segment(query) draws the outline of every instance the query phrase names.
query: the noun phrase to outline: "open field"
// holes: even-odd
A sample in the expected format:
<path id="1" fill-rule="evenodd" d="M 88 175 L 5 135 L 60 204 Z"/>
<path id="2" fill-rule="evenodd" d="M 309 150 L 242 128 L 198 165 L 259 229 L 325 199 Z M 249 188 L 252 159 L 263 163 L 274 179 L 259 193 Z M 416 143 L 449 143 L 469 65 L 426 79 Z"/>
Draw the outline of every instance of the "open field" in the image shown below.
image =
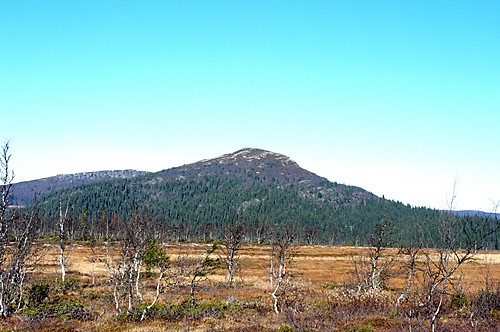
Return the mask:
<path id="1" fill-rule="evenodd" d="M 232 288 L 225 284 L 226 270 L 222 268 L 200 280 L 196 295 L 197 307 L 185 307 L 189 294 L 189 281 L 197 262 L 201 261 L 210 244 L 164 244 L 163 248 L 169 256 L 171 264 L 162 285 L 163 290 L 153 311 L 141 322 L 142 311 L 154 298 L 158 273 L 155 269 L 149 277 L 143 272 L 139 283 L 143 302 L 135 298 L 132 313 L 123 310 L 117 316 L 112 284 L 106 260 L 105 246 L 96 247 L 97 260 L 93 260 L 92 249 L 87 244 L 73 244 L 68 247 L 67 280 L 63 285 L 59 280 L 58 248 L 53 244 L 45 244 L 39 248 L 39 261 L 29 277 L 29 285 L 50 284 L 50 292 L 39 308 L 0 321 L 0 330 L 15 331 L 198 331 L 395 331 L 408 330 L 408 312 L 413 312 L 412 331 L 425 331 L 429 329 L 426 311 L 418 308 L 424 290 L 425 278 L 417 272 L 412 290 L 413 298 L 404 305 L 396 307 L 396 300 L 406 285 L 407 273 L 404 268 L 406 256 L 393 249 L 384 251 L 384 259 L 394 258 L 389 275 L 382 289 L 376 291 L 365 289 L 362 282 L 368 267 L 368 248 L 354 247 L 298 246 L 293 249 L 293 258 L 289 266 L 286 291 L 280 298 L 281 313 L 275 315 L 272 304 L 269 269 L 269 246 L 245 245 L 239 252 L 239 263 Z M 500 297 L 500 252 L 479 252 L 452 275 L 447 291 L 449 304 L 443 308 L 441 330 L 458 331 L 497 331 L 500 318 L 498 307 L 493 306 L 486 317 L 478 317 L 475 307 L 478 294 L 485 290 Z M 69 313 L 64 312 L 42 311 L 43 303 L 67 303 L 72 308 Z M 116 267 L 120 260 L 120 246 L 111 246 L 109 250 L 109 267 Z M 453 303 L 454 294 L 465 294 L 468 303 L 457 305 Z M 427 256 L 421 254 L 416 260 L 422 270 Z M 428 252 L 428 257 L 437 259 L 438 252 Z M 124 306 L 125 294 L 119 299 Z M 221 253 L 215 251 L 214 259 Z"/>
<path id="2" fill-rule="evenodd" d="M 352 283 L 353 274 L 353 259 L 367 252 L 366 248 L 358 247 L 304 246 L 296 247 L 291 268 L 294 279 L 310 282 L 313 286 L 318 287 L 326 283 L 342 285 Z M 459 272 L 463 273 L 463 286 L 467 289 L 477 291 L 484 287 L 483 281 L 487 274 L 494 280 L 500 280 L 500 252 L 481 252 L 474 255 L 473 259 L 462 266 Z M 268 283 L 269 246 L 244 246 L 239 254 L 240 268 L 237 276 L 239 282 L 243 284 L 256 280 Z M 74 245 L 69 250 L 69 264 L 68 273 L 79 276 L 83 282 L 87 282 L 91 279 L 92 264 L 90 247 L 83 245 Z M 201 257 L 210 246 L 206 244 L 171 244 L 163 246 L 167 253 L 173 261 L 184 255 L 195 257 Z M 57 262 L 58 254 L 56 247 L 47 245 L 44 249 L 44 257 L 41 263 L 44 265 L 44 270 L 40 272 L 50 275 L 58 273 L 60 268 Z M 106 277 L 106 271 L 104 247 L 99 247 L 98 251 L 99 261 L 94 268 L 96 274 L 99 278 Z M 399 275 L 388 283 L 398 291 L 405 276 Z M 225 270 L 221 269 L 210 279 L 223 281 L 225 277 Z M 397 255 L 397 249 L 388 249 L 387 255 Z M 113 252 L 115 257 L 119 248 L 114 248 Z M 404 260 L 403 254 L 399 256 L 399 260 Z"/>

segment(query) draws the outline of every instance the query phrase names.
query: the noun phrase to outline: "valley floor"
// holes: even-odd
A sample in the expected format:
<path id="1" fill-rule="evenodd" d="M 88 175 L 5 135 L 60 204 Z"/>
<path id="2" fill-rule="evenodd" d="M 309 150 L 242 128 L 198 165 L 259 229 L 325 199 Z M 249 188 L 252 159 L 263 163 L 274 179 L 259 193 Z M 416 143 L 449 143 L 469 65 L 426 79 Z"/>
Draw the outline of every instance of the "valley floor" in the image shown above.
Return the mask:
<path id="1" fill-rule="evenodd" d="M 133 285 L 140 288 L 130 290 L 113 278 L 113 273 L 128 273 L 119 269 L 121 249 L 119 245 L 110 246 L 107 256 L 105 246 L 99 246 L 94 249 L 84 243 L 70 245 L 67 249 L 67 273 L 65 283 L 61 282 L 58 249 L 55 243 L 47 243 L 39 246 L 36 264 L 29 276 L 24 309 L 14 316 L 0 320 L 0 330 L 7 331 L 265 331 L 410 331 L 430 331 L 430 319 L 437 304 L 435 298 L 424 306 L 429 280 L 423 272 L 429 260 L 437 260 L 439 252 L 434 251 L 422 252 L 417 258 L 415 276 L 405 300 L 396 306 L 397 299 L 407 286 L 406 255 L 395 249 L 386 249 L 378 264 L 391 263 L 381 288 L 373 291 L 366 282 L 370 272 L 370 249 L 358 247 L 294 246 L 283 287 L 278 291 L 280 314 L 274 313 L 270 275 L 270 246 L 245 245 L 238 253 L 238 262 L 233 285 L 227 286 L 225 267 L 196 279 L 196 302 L 190 302 L 190 283 L 210 244 L 163 244 L 171 263 L 164 273 L 157 302 L 148 309 L 155 297 L 159 272 L 156 268 L 149 271 L 143 265 L 140 278 Z M 500 321 L 500 252 L 480 252 L 453 274 L 443 296 L 444 301 L 436 326 L 440 331 L 499 331 Z M 222 252 L 216 251 L 211 256 L 214 260 L 221 257 Z M 129 304 L 128 299 L 129 291 L 133 295 Z"/>

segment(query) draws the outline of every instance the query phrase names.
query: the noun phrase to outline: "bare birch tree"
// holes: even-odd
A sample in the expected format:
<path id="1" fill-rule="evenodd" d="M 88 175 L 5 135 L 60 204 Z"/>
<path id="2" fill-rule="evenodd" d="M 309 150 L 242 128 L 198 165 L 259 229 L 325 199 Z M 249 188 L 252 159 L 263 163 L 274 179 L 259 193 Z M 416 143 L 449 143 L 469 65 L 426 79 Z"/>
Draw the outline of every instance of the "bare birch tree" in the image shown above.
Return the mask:
<path id="1" fill-rule="evenodd" d="M 231 286 L 233 282 L 234 276 L 235 271 L 238 265 L 238 253 L 241 248 L 243 244 L 243 238 L 245 229 L 242 221 L 236 214 L 230 218 L 230 220 L 228 224 L 225 228 L 221 247 L 220 248 L 223 254 L 224 260 L 228 271 L 226 280 L 229 286 Z"/>
<path id="2" fill-rule="evenodd" d="M 407 270 L 406 286 L 405 287 L 399 296 L 396 301 L 396 306 L 400 306 L 402 302 L 408 298 L 410 292 L 413 285 L 415 275 L 417 267 L 416 268 L 417 259 L 422 249 L 418 247 L 407 247 L 401 249 L 400 253 L 406 257 L 406 259 L 403 264 L 405 269 Z"/>
<path id="3" fill-rule="evenodd" d="M 387 248 L 393 244 L 392 236 L 393 230 L 390 220 L 383 220 L 375 225 L 374 232 L 370 235 L 368 240 L 371 247 L 368 253 L 370 259 L 369 288 L 377 291 L 389 277 L 390 269 L 393 265 L 395 257 L 385 254 Z"/>
<path id="4" fill-rule="evenodd" d="M 379 290 L 391 276 L 391 270 L 395 261 L 395 256 L 388 253 L 388 249 L 393 243 L 393 230 L 391 220 L 382 220 L 375 224 L 373 232 L 368 237 L 368 244 L 371 246 L 366 249 L 366 253 L 356 257 L 352 256 L 351 259 L 354 269 L 354 273 L 357 279 L 358 286 L 373 290 Z"/>
<path id="5" fill-rule="evenodd" d="M 61 280 L 63 284 L 65 281 L 67 261 L 68 255 L 66 251 L 66 243 L 68 239 L 67 232 L 65 228 L 67 224 L 68 220 L 69 206 L 69 202 L 66 203 L 66 207 L 64 209 L 61 197 L 59 204 L 59 208 L 58 231 L 58 238 L 59 254 L 58 259 L 61 270 Z"/>
<path id="6" fill-rule="evenodd" d="M 11 155 L 9 151 L 9 144 L 5 143 L 2 147 L 0 158 L 0 174 L 1 180 L 0 189 L 1 193 L 0 214 L 0 315 L 5 317 L 21 309 L 26 277 L 29 269 L 33 267 L 32 263 L 28 264 L 28 260 L 34 261 L 33 241 L 36 237 L 38 224 L 36 207 L 28 212 L 18 215 L 12 210 L 8 210 L 14 173 L 10 171 L 9 166 Z M 11 237 L 15 241 L 10 241 Z"/>
<path id="7" fill-rule="evenodd" d="M 275 226 L 283 228 L 276 229 L 273 238 L 270 242 L 271 247 L 270 256 L 270 282 L 271 290 L 270 294 L 273 299 L 273 308 L 276 314 L 280 314 L 281 310 L 279 303 L 280 298 L 284 296 L 286 292 L 288 283 L 291 276 L 290 265 L 293 259 L 295 252 L 294 242 L 296 235 L 296 231 L 292 227 L 280 226 Z"/>
<path id="8" fill-rule="evenodd" d="M 430 325 L 433 332 L 437 330 L 437 326 L 439 318 L 448 295 L 448 289 L 451 284 L 451 278 L 463 264 L 471 260 L 478 250 L 482 249 L 485 243 L 493 236 L 499 233 L 500 229 L 500 221 L 496 219 L 485 217 L 480 220 L 469 217 L 459 217 L 453 213 L 455 206 L 456 194 L 456 180 L 453 187 L 452 197 L 448 200 L 449 211 L 442 214 L 441 222 L 439 231 L 442 239 L 442 246 L 436 254 L 428 252 L 425 255 L 424 277 L 426 286 L 423 293 L 423 301 L 418 306 L 424 307 L 430 312 L 429 317 Z M 462 239 L 459 243 L 458 237 Z"/>
<path id="9" fill-rule="evenodd" d="M 9 149 L 9 143 L 7 142 L 2 147 L 0 158 L 1 195 L 0 210 L 0 314 L 6 316 L 9 312 L 5 302 L 6 301 L 5 296 L 7 274 L 8 274 L 6 266 L 8 262 L 7 251 L 9 243 L 8 232 L 9 228 L 12 223 L 12 217 L 7 211 L 9 204 L 14 173 L 9 168 L 9 164 L 11 156 Z"/>
<path id="10" fill-rule="evenodd" d="M 111 271 L 111 278 L 114 283 L 114 294 L 116 313 L 117 315 L 123 313 L 121 308 L 123 298 L 126 298 L 127 305 L 127 312 L 132 313 L 136 303 L 141 304 L 143 300 L 141 290 L 140 279 L 143 260 L 146 247 L 147 233 L 147 217 L 139 214 L 135 208 L 133 212 L 131 219 L 124 224 L 125 232 L 122 242 L 120 257 L 113 267 L 108 261 Z"/>

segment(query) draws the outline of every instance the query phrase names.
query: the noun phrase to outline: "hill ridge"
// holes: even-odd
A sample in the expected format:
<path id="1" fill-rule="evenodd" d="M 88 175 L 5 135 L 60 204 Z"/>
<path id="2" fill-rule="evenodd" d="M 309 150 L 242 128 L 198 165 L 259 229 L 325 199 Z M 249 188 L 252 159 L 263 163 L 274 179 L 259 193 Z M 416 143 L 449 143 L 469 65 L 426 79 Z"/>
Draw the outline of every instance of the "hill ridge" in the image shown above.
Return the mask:
<path id="1" fill-rule="evenodd" d="M 85 172 L 66 174 L 58 174 L 53 176 L 37 179 L 13 183 L 12 197 L 11 200 L 13 205 L 24 206 L 30 205 L 35 197 L 45 195 L 55 191 L 99 181 L 103 181 L 115 179 L 127 179 L 149 174 L 149 172 L 128 169 L 123 170 L 108 170 Z"/>

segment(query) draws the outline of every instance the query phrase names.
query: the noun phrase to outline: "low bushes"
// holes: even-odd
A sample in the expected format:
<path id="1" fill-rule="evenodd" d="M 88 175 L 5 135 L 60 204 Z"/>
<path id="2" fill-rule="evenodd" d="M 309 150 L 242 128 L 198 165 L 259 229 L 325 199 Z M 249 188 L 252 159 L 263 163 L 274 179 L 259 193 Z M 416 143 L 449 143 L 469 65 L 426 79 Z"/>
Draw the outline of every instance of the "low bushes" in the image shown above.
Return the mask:
<path id="1" fill-rule="evenodd" d="M 151 318 L 159 318 L 168 320 L 195 319 L 205 317 L 210 317 L 219 319 L 223 317 L 227 314 L 231 314 L 239 309 L 239 305 L 235 303 L 228 304 L 220 301 L 203 302 L 192 304 L 191 301 L 185 301 L 179 304 L 166 303 L 160 304 L 156 304 L 149 309 L 145 306 L 141 306 L 138 311 L 141 316 L 143 312 L 146 311 L 146 317 Z"/>

